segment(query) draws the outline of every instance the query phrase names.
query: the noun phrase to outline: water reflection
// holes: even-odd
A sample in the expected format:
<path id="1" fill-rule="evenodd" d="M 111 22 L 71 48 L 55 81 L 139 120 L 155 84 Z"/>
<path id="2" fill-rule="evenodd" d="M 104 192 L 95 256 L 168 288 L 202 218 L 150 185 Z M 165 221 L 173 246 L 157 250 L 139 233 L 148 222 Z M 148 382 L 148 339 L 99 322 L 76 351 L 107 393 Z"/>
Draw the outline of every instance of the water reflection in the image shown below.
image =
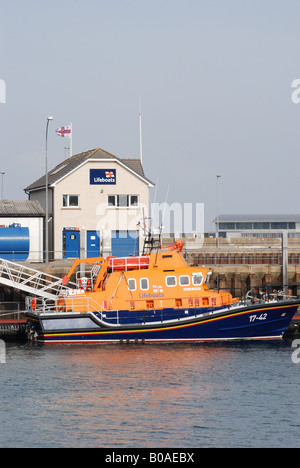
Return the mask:
<path id="1" fill-rule="evenodd" d="M 16 409 L 10 408 L 10 419 L 22 420 L 22 424 L 30 424 L 30 432 L 23 433 L 23 446 L 110 447 L 185 447 L 229 445 L 228 430 L 235 441 L 236 446 L 245 423 L 251 431 L 251 415 L 261 417 L 257 410 L 257 404 L 263 406 L 270 391 L 276 392 L 276 379 L 281 365 L 281 385 L 287 382 L 291 392 L 290 359 L 289 346 L 285 343 L 273 342 L 247 343 L 229 344 L 140 345 L 64 346 L 43 347 L 28 345 L 8 348 L 7 364 L 2 374 L 1 395 L 8 391 L 18 401 L 25 403 L 25 410 L 18 414 Z M 0 429 L 0 441 L 7 441 L 8 433 Z M 294 382 L 297 389 L 299 380 L 297 375 Z M 265 393 L 260 391 L 262 384 Z"/>
<path id="2" fill-rule="evenodd" d="M 164 446 L 168 445 L 172 439 L 180 446 L 190 423 L 189 419 L 194 418 L 195 412 L 202 413 L 204 398 L 210 398 L 215 390 L 213 381 L 208 381 L 206 375 L 211 373 L 216 366 L 216 362 L 225 364 L 230 361 L 230 349 L 225 350 L 219 346 L 188 346 L 160 345 L 156 346 L 120 345 L 106 346 L 80 346 L 47 348 L 47 361 L 55 362 L 55 373 L 52 377 L 52 394 L 46 404 L 40 400 L 40 410 L 59 417 L 63 410 L 64 418 L 59 430 L 93 434 L 93 442 L 100 446 Z M 197 419 L 197 423 L 201 425 L 201 420 Z"/>

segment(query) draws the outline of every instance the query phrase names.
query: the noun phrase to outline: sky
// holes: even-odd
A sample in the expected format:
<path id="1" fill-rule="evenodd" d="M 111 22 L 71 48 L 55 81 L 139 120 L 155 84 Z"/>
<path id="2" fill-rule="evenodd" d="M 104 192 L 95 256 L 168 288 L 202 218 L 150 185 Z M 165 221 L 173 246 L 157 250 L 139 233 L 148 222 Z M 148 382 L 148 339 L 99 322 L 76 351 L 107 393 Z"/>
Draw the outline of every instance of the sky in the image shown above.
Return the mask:
<path id="1" fill-rule="evenodd" d="M 5 172 L 3 190 L 5 199 L 20 200 L 28 198 L 23 189 L 45 173 L 45 132 L 48 115 L 55 118 L 49 123 L 48 146 L 49 170 L 64 159 L 69 141 L 56 135 L 55 128 L 73 123 L 73 154 L 100 147 L 119 157 L 139 157 L 139 110 L 142 116 L 143 163 L 146 176 L 156 184 L 151 191 L 151 201 L 161 203 L 204 203 L 206 231 L 214 229 L 213 219 L 217 216 L 217 175 L 221 175 L 218 184 L 220 214 L 299 214 L 300 103 L 292 101 L 293 83 L 300 78 L 300 0 L 50 0 L 0 0 L 0 101 L 5 88 L 5 102 L 0 103 L 0 170 Z"/>

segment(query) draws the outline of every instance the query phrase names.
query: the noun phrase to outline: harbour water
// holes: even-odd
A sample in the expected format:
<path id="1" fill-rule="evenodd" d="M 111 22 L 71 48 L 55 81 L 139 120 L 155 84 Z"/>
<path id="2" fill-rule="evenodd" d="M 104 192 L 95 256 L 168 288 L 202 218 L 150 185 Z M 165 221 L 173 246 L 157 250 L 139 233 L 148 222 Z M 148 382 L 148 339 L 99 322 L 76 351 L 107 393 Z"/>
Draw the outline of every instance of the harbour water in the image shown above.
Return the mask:
<path id="1" fill-rule="evenodd" d="M 6 362 L 0 365 L 0 447 L 48 447 L 154 448 L 249 447 L 300 447 L 300 407 L 299 403 L 300 365 L 292 362 L 293 349 L 288 341 L 265 341 L 206 344 L 130 345 L 70 346 L 58 346 L 48 347 L 29 344 L 6 343 Z"/>

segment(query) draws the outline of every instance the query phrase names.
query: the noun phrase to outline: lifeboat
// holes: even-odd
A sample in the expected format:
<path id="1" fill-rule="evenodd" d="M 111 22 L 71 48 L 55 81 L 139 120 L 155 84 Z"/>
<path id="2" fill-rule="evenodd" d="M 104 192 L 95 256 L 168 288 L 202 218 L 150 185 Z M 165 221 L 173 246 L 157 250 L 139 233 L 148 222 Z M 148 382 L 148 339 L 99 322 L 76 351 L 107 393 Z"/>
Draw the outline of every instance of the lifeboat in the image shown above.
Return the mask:
<path id="1" fill-rule="evenodd" d="M 59 294 L 56 303 L 51 305 L 45 301 L 41 307 L 39 302 L 28 300 L 27 321 L 28 336 L 44 343 L 128 343 L 193 342 L 250 339 L 277 339 L 282 338 L 300 304 L 300 299 L 284 297 L 280 299 L 271 297 L 263 296 L 256 300 L 249 296 L 242 298 L 234 298 L 228 291 L 216 290 L 209 287 L 212 272 L 204 266 L 189 266 L 182 253 L 184 245 L 181 240 L 168 247 L 162 247 L 160 242 L 152 251 L 153 242 L 148 239 L 149 252 L 143 256 L 122 258 L 110 256 L 76 260 L 69 272 L 62 280 L 62 284 L 68 286 L 71 276 L 76 276 L 77 289 L 73 286 Z"/>

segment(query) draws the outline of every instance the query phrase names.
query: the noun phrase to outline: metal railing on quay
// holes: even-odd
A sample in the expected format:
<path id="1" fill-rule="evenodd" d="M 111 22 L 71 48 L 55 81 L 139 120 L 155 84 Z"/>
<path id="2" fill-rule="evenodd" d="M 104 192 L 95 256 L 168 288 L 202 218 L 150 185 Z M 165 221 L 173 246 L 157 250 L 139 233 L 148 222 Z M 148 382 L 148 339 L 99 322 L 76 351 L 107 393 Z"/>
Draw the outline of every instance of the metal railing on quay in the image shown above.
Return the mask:
<path id="1" fill-rule="evenodd" d="M 21 307 L 23 307 L 21 303 L 16 301 L 11 302 L 7 301 L 2 301 L 4 302 L 0 302 L 0 319 L 23 319 L 25 316 L 25 310 Z"/>
<path id="2" fill-rule="evenodd" d="M 255 264 L 282 265 L 282 249 L 274 247 L 255 248 L 255 247 L 223 248 L 218 249 L 211 247 L 203 247 L 196 250 L 184 249 L 183 254 L 189 264 L 208 265 L 251 265 Z M 32 251 L 28 252 L 14 251 L 0 251 L 0 258 L 13 262 L 24 263 L 45 263 L 45 252 L 41 251 Z M 77 259 L 88 257 L 85 251 L 80 252 L 76 251 L 67 253 L 57 250 L 55 251 L 49 251 L 49 263 L 54 262 L 71 263 Z M 300 265 L 300 248 L 296 248 L 291 245 L 288 252 L 288 265 Z M 103 257 L 112 256 L 112 251 L 94 253 L 95 256 Z M 130 257 L 131 255 L 124 251 L 114 256 L 125 257 Z"/>
<path id="3" fill-rule="evenodd" d="M 233 252 L 210 252 L 188 253 L 187 256 L 187 260 L 189 264 L 207 265 L 209 266 L 214 265 L 214 266 L 219 265 L 282 265 L 282 255 L 281 251 L 275 251 L 267 252 L 255 251 L 249 252 L 249 250 L 237 253 Z M 300 265 L 300 251 L 298 252 L 290 252 L 288 255 L 288 265 Z"/>

